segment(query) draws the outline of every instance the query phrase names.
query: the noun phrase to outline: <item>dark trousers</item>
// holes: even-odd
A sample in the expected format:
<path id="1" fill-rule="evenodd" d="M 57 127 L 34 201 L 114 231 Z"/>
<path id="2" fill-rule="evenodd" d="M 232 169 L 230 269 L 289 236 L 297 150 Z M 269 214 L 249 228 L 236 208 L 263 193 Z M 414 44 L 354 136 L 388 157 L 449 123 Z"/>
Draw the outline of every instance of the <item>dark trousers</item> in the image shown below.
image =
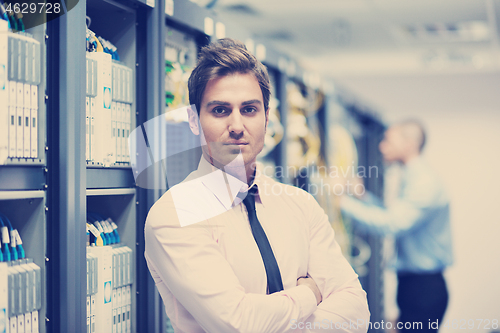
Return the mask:
<path id="1" fill-rule="evenodd" d="M 398 280 L 397 302 L 400 310 L 399 325 L 403 328 L 399 331 L 408 332 L 416 332 L 420 333 L 427 332 L 437 332 L 436 321 L 441 324 L 448 302 L 448 291 L 442 273 L 424 274 L 418 274 L 398 273 Z"/>

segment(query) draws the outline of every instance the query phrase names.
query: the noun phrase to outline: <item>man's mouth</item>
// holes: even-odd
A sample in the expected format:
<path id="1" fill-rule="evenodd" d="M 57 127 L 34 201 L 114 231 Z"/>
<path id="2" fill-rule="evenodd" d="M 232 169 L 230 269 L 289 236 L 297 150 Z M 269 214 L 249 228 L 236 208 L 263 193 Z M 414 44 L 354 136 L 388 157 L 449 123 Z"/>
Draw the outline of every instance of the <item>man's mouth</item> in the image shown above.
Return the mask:
<path id="1" fill-rule="evenodd" d="M 248 145 L 248 142 L 242 141 L 230 141 L 223 144 L 226 145 L 236 145 L 240 146 L 244 145 Z"/>

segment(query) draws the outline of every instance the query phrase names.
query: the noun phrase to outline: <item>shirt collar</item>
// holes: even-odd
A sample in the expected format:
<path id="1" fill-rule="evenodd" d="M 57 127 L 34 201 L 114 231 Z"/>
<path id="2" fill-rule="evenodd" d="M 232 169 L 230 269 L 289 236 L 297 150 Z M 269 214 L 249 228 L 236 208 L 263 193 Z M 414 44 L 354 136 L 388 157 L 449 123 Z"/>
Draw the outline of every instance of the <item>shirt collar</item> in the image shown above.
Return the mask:
<path id="1" fill-rule="evenodd" d="M 268 187 L 266 183 L 266 179 L 263 174 L 263 166 L 261 163 L 257 162 L 256 167 L 256 174 L 253 182 L 250 188 L 254 186 L 256 186 L 258 190 L 255 197 L 259 199 L 261 204 L 265 207 L 266 195 L 266 188 Z"/>
<path id="2" fill-rule="evenodd" d="M 227 210 L 231 209 L 236 196 L 240 192 L 244 192 L 248 190 L 248 185 L 235 177 L 212 165 L 202 156 L 199 164 L 198 171 L 199 175 L 202 176 L 201 181 L 208 190 L 213 193 L 216 197 L 224 206 Z"/>
<path id="3" fill-rule="evenodd" d="M 215 195 L 217 199 L 221 202 L 226 209 L 231 209 L 233 205 L 238 205 L 243 200 L 237 197 L 238 193 L 246 193 L 250 188 L 257 187 L 257 196 L 262 204 L 264 204 L 263 199 L 264 180 L 262 174 L 262 166 L 258 163 L 255 177 L 253 182 L 249 187 L 246 182 L 244 182 L 228 173 L 212 165 L 202 156 L 198 165 L 197 176 L 201 177 L 201 181 L 206 188 Z"/>

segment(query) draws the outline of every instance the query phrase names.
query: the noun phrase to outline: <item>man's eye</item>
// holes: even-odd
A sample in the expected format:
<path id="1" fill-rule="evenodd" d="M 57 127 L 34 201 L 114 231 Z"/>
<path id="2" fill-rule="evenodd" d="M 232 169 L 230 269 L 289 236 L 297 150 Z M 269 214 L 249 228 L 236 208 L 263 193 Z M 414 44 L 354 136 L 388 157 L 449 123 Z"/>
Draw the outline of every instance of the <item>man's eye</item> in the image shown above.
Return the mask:
<path id="1" fill-rule="evenodd" d="M 212 112 L 217 115 L 221 115 L 226 113 L 226 110 L 223 108 L 217 107 L 213 109 Z"/>
<path id="2" fill-rule="evenodd" d="M 257 111 L 258 110 L 254 107 L 247 107 L 243 109 L 242 112 L 245 113 L 253 113 Z"/>

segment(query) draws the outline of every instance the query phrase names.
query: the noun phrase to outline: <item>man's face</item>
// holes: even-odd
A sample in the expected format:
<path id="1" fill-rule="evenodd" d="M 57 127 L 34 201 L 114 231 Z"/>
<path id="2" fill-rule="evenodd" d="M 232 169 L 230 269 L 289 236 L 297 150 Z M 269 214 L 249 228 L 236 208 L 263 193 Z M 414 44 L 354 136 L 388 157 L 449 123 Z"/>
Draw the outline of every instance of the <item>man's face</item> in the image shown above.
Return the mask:
<path id="1" fill-rule="evenodd" d="M 263 97 L 258 81 L 252 73 L 245 74 L 236 73 L 211 80 L 207 83 L 201 102 L 199 118 L 206 145 L 203 149 L 205 157 L 219 167 L 227 165 L 237 157 L 241 152 L 245 166 L 251 165 L 255 161 L 258 154 L 263 148 L 267 122 L 267 112 L 264 108 Z"/>
<path id="2" fill-rule="evenodd" d="M 385 161 L 390 162 L 394 162 L 402 160 L 407 150 L 407 141 L 403 136 L 401 129 L 394 127 L 390 127 L 385 133 L 384 138 L 379 145 L 379 149 L 382 154 Z"/>

